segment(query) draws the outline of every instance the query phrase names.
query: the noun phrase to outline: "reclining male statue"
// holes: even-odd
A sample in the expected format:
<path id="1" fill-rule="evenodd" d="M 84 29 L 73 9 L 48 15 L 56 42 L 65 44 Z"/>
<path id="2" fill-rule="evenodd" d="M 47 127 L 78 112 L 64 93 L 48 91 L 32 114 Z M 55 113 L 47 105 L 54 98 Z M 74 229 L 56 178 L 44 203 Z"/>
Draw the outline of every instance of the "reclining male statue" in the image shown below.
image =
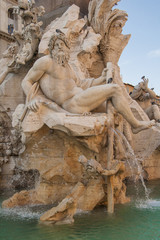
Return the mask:
<path id="1" fill-rule="evenodd" d="M 37 60 L 26 76 L 22 82 L 22 87 L 25 93 L 28 98 L 28 103 L 27 107 L 31 110 L 36 112 L 39 108 L 41 104 L 51 104 L 53 111 L 66 113 L 81 114 L 92 111 L 108 99 L 110 99 L 115 109 L 128 121 L 131 126 L 134 133 L 136 133 L 144 129 L 150 128 L 155 124 L 154 121 L 138 121 L 134 116 L 125 98 L 124 97 L 120 86 L 116 84 L 106 84 L 106 74 L 107 68 L 102 72 L 102 76 L 96 79 L 87 79 L 82 82 L 80 87 L 76 83 L 77 80 L 75 75 L 68 63 L 69 57 L 69 51 L 70 51 L 68 42 L 64 34 L 60 33 L 55 33 L 51 38 L 49 43 L 49 47 L 50 55 L 45 56 Z M 39 90 L 35 92 L 36 86 L 35 88 L 35 84 L 39 86 Z"/>
<path id="2" fill-rule="evenodd" d="M 144 80 L 139 83 L 139 84 L 135 86 L 133 90 L 130 94 L 131 97 L 139 103 L 139 104 L 148 116 L 150 120 L 155 119 L 156 121 L 156 122 L 160 123 L 160 112 L 159 107 L 155 104 L 156 94 L 152 89 L 148 88 L 148 82 L 149 80 L 144 77 L 146 76 L 144 76 L 140 79 Z"/>

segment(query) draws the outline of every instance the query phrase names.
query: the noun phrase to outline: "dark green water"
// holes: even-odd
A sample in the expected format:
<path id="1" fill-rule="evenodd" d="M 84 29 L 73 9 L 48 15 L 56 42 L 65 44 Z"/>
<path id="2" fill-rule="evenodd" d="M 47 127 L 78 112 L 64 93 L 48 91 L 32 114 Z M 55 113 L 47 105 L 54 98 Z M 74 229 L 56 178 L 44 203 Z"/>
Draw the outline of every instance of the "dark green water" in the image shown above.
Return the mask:
<path id="1" fill-rule="evenodd" d="M 38 208 L 19 208 L 12 210 L 8 210 L 0 208 L 0 240 L 72 240 L 160 240 L 160 181 L 155 181 L 148 184 L 148 188 L 150 192 L 149 200 L 145 199 L 143 190 L 140 185 L 136 187 L 131 184 L 128 188 L 128 194 L 132 199 L 131 203 L 123 205 L 117 205 L 115 208 L 115 212 L 112 216 L 108 214 L 105 208 L 100 208 L 95 210 L 90 213 L 84 213 L 78 214 L 75 218 L 75 223 L 71 225 L 47 226 L 38 223 L 38 219 L 45 210 Z M 7 198 L 6 194 L 1 194 L 1 201 Z"/>

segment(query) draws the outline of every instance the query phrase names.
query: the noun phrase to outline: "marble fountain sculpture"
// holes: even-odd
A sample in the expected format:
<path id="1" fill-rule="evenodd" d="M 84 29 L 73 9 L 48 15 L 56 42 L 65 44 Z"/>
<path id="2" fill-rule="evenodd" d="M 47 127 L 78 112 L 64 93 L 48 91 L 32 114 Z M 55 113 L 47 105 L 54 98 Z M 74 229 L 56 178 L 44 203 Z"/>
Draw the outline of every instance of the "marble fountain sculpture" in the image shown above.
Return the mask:
<path id="1" fill-rule="evenodd" d="M 153 119 L 158 123 L 160 123 L 160 111 L 159 107 L 156 103 L 155 101 L 156 97 L 156 93 L 155 93 L 152 88 L 151 90 L 148 86 L 148 84 L 149 80 L 144 76 L 140 79 L 142 79 L 142 81 L 138 83 L 139 84 L 135 86 L 132 92 L 130 92 L 130 97 L 131 95 L 132 99 L 136 100 L 137 102 L 142 108 L 145 112 L 149 118 L 149 119 Z"/>
<path id="2" fill-rule="evenodd" d="M 2 120 L 7 116 L 12 118 L 12 126 L 9 125 L 4 135 L 9 134 L 9 138 L 5 143 L 9 151 L 6 160 L 1 160 L 2 171 L 1 176 L 1 187 L 11 188 L 15 185 L 25 188 L 2 203 L 3 207 L 12 208 L 18 206 L 37 204 L 42 205 L 52 205 L 51 209 L 41 216 L 40 221 L 54 223 L 70 223 L 74 221 L 74 216 L 78 210 L 90 211 L 99 205 L 106 205 L 110 213 L 114 212 L 114 203 L 125 203 L 129 201 L 126 195 L 126 187 L 123 180 L 130 175 L 127 162 L 129 157 L 127 145 L 132 146 L 136 155 L 147 162 L 147 157 L 155 154 L 160 144 L 160 131 L 156 126 L 154 120 L 150 120 L 143 110 L 128 94 L 121 79 L 118 61 L 124 48 L 130 39 L 130 35 L 122 35 L 122 29 L 127 19 L 127 13 L 117 9 L 111 10 L 119 0 L 93 0 L 89 2 L 88 16 L 79 19 L 79 6 L 73 5 L 60 17 L 51 22 L 42 35 L 37 16 L 44 14 L 44 7 L 34 8 L 34 1 L 24 4 L 20 0 L 18 9 L 24 22 L 23 34 L 14 33 L 16 43 L 8 49 L 0 61 L 2 71 L 1 76 L 0 99 Z M 9 181 L 4 177 L 11 174 Z M 150 147 L 144 145 L 145 138 L 146 144 L 150 143 Z M 19 38 L 21 44 L 17 44 Z M 147 136 L 153 136 L 149 140 Z M 19 176 L 17 182 L 15 176 Z"/>

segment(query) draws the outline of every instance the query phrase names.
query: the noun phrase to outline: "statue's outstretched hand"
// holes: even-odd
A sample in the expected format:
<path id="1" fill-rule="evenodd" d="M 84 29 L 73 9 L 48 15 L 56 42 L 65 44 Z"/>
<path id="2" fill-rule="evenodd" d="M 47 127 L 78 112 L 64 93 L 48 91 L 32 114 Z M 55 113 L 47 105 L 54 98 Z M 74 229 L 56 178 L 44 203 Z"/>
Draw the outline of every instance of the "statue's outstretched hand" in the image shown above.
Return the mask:
<path id="1" fill-rule="evenodd" d="M 148 87 L 148 84 L 149 80 L 145 78 L 143 80 L 142 86 L 141 86 L 144 91 L 147 91 Z"/>
<path id="2" fill-rule="evenodd" d="M 106 74 L 108 70 L 107 68 L 104 68 L 100 77 L 93 79 L 92 85 L 90 86 L 97 86 L 103 84 L 107 83 L 106 82 Z"/>

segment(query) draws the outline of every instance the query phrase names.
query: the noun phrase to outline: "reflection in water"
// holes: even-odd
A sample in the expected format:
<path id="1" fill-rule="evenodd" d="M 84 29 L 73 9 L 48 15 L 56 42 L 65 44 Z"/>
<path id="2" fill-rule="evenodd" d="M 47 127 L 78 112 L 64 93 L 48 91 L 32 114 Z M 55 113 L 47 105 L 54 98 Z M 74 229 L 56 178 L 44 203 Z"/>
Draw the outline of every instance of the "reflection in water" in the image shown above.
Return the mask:
<path id="1" fill-rule="evenodd" d="M 144 190 L 141 184 L 139 184 L 139 197 L 135 196 L 135 186 L 131 184 L 128 187 L 128 195 L 133 199 L 131 203 L 123 205 L 116 205 L 114 214 L 112 215 L 108 214 L 106 208 L 99 208 L 89 213 L 79 213 L 75 218 L 75 223 L 70 225 L 51 225 L 47 226 L 38 222 L 39 216 L 46 210 L 42 207 L 33 207 L 17 208 L 13 210 L 0 209 L 0 239 L 3 240 L 104 240 L 153 240 L 160 240 L 160 193 L 159 189 L 160 181 L 155 181 L 147 185 L 150 191 L 150 199 L 146 201 Z"/>

